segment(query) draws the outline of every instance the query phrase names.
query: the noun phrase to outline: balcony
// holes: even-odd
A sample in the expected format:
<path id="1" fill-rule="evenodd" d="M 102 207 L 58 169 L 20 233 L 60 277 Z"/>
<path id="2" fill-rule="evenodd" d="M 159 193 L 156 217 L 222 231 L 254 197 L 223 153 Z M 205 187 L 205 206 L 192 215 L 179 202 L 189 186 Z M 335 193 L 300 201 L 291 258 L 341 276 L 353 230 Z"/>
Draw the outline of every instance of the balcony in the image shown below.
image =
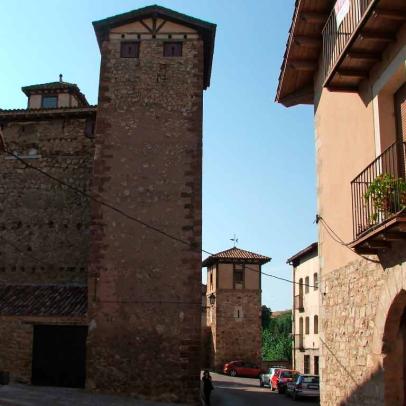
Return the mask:
<path id="1" fill-rule="evenodd" d="M 348 1 L 342 0 L 340 9 L 333 8 L 322 31 L 323 43 L 323 61 L 324 85 L 331 90 L 357 92 L 360 82 L 369 76 L 369 72 L 376 63 L 380 61 L 383 53 L 389 44 L 396 39 L 397 34 L 406 19 L 406 3 L 402 0 L 356 0 Z"/>
<path id="2" fill-rule="evenodd" d="M 350 246 L 359 253 L 370 254 L 376 254 L 381 250 L 390 248 L 392 242 L 406 238 L 406 167 L 405 163 L 406 147 L 406 142 L 396 142 L 388 148 L 351 182 L 353 217 L 353 227 L 354 241 Z"/>
<path id="3" fill-rule="evenodd" d="M 305 350 L 304 345 L 304 338 L 303 334 L 294 334 L 293 337 L 294 342 L 293 344 L 293 348 L 296 350 L 303 351 Z"/>
<path id="4" fill-rule="evenodd" d="M 295 295 L 294 300 L 294 309 L 299 311 L 300 312 L 304 312 L 303 297 L 303 295 Z"/>

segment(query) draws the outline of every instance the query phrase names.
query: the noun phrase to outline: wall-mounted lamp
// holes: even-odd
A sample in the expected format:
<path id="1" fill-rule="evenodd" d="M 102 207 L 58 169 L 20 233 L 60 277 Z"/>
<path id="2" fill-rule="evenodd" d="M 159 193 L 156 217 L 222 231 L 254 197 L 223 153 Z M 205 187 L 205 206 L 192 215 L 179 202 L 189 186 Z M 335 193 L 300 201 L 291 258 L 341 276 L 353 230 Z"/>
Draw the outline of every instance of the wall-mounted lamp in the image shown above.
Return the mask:
<path id="1" fill-rule="evenodd" d="M 216 297 L 213 292 L 209 297 L 209 302 L 211 306 L 214 306 L 216 299 Z"/>

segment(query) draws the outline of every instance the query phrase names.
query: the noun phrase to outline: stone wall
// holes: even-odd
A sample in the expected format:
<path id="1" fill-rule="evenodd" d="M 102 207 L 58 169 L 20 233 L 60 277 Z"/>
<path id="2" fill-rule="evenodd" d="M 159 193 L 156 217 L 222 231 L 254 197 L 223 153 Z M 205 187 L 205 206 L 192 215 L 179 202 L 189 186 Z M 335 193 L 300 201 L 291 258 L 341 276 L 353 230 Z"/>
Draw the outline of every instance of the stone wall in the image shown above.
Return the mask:
<path id="1" fill-rule="evenodd" d="M 386 404 L 392 406 L 403 405 L 403 400 L 393 398 L 389 401 L 385 391 L 384 376 L 392 373 L 401 377 L 403 366 L 401 357 L 397 367 L 383 371 L 383 362 L 385 358 L 383 337 L 389 308 L 398 295 L 406 286 L 406 244 L 397 244 L 379 259 L 378 263 L 360 259 L 323 276 L 322 291 L 322 330 L 321 341 L 322 355 L 320 367 L 321 371 L 321 402 L 322 406 L 345 405 L 369 406 Z M 386 388 L 387 392 L 394 392 L 394 379 L 390 388 Z M 399 328 L 400 320 L 392 326 L 395 330 Z M 391 344 L 387 342 L 387 350 L 390 351 Z"/>
<path id="2" fill-rule="evenodd" d="M 86 283 L 86 266 L 89 248 L 90 208 L 88 200 L 32 169 L 27 168 L 20 162 L 3 153 L 0 158 L 0 280 L 9 283 L 63 283 L 67 282 Z M 89 187 L 93 155 L 93 141 L 85 136 L 86 118 L 65 118 L 63 119 L 44 119 L 40 121 L 16 121 L 6 124 L 3 130 L 7 148 L 23 156 L 29 163 L 66 182 L 86 192 L 89 191 Z"/>
<path id="3" fill-rule="evenodd" d="M 216 291 L 215 319 L 212 327 L 214 331 L 213 337 L 215 349 L 214 360 L 214 366 L 216 370 L 222 370 L 225 363 L 234 360 L 242 360 L 255 363 L 261 366 L 261 348 L 262 344 L 261 323 L 261 299 L 259 290 L 245 290 L 220 290 Z"/>
<path id="4" fill-rule="evenodd" d="M 108 201 L 130 214 L 189 243 L 185 244 L 167 237 L 96 204 L 93 208 L 92 244 L 89 285 L 95 293 L 89 296 L 90 324 L 88 342 L 88 388 L 127 393 L 167 401 L 196 402 L 199 395 L 201 324 L 201 202 L 203 55 L 202 40 L 184 40 L 182 57 L 163 58 L 163 40 L 141 40 L 139 58 L 120 58 L 120 40 L 103 41 L 98 112 L 96 126 L 96 152 L 93 193 L 95 197 Z"/>

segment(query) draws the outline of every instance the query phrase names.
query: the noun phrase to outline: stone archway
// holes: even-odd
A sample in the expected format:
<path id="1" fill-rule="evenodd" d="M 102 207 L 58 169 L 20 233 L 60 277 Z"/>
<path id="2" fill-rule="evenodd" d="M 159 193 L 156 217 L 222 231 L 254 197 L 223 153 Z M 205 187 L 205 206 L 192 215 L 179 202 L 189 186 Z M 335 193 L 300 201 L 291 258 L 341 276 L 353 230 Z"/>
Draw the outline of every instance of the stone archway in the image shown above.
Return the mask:
<path id="1" fill-rule="evenodd" d="M 382 345 L 384 377 L 385 397 L 385 405 L 396 406 L 403 406 L 404 404 L 406 389 L 405 381 L 406 377 L 406 297 L 406 291 L 402 289 L 400 293 L 394 299 L 388 313 L 385 326 Z"/>

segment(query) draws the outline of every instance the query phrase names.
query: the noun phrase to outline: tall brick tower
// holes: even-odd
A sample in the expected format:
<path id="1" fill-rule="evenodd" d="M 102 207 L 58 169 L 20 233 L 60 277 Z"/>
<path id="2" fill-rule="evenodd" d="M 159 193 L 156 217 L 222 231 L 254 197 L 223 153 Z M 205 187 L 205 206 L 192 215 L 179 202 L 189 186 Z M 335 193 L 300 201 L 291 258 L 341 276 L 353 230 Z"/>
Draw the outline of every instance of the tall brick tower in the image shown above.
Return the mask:
<path id="1" fill-rule="evenodd" d="M 210 358 L 211 366 L 220 371 L 225 363 L 234 360 L 239 360 L 259 364 L 261 357 L 261 266 L 271 260 L 271 258 L 234 247 L 225 251 L 220 252 L 205 259 L 202 265 L 207 268 L 207 325 L 211 327 L 212 341 Z"/>
<path id="2" fill-rule="evenodd" d="M 131 220 L 99 204 L 93 204 L 92 244 L 89 279 L 89 320 L 87 386 L 96 389 L 128 393 L 168 401 L 195 402 L 199 392 L 199 366 L 201 295 L 201 201 L 202 175 L 202 116 L 203 92 L 209 85 L 216 26 L 212 24 L 157 6 L 150 6 L 93 23 L 101 51 L 101 63 L 99 101 L 95 135 L 96 153 L 94 169 L 93 196 L 120 208 L 129 214 L 185 242 L 181 242 Z"/>

